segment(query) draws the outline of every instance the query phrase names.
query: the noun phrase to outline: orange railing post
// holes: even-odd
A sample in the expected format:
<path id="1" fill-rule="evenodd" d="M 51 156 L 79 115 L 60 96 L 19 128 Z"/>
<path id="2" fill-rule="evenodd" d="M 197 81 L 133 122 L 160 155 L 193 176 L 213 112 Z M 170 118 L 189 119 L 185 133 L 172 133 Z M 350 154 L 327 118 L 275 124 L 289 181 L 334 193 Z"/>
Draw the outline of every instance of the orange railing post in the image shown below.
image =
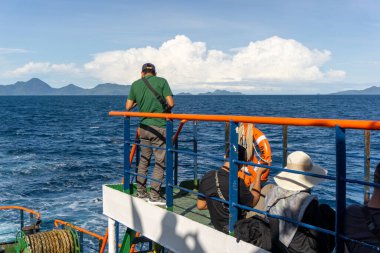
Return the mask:
<path id="1" fill-rule="evenodd" d="M 108 229 L 107 227 L 103 242 L 102 243 L 99 253 L 103 253 L 105 249 L 106 245 L 108 241 Z"/>

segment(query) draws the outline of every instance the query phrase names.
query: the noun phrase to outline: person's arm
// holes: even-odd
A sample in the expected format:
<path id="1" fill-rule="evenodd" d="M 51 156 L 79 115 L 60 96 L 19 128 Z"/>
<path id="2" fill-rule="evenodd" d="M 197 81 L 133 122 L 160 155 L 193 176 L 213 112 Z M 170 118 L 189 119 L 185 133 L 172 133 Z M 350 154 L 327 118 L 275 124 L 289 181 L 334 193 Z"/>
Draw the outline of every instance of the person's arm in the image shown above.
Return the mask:
<path id="1" fill-rule="evenodd" d="M 202 210 L 206 210 L 208 209 L 206 199 L 206 195 L 208 183 L 207 183 L 209 180 L 209 173 L 206 173 L 202 178 L 199 184 L 198 191 L 200 193 L 204 195 L 200 196 L 202 195 L 198 195 L 197 200 L 197 209 Z"/>
<path id="2" fill-rule="evenodd" d="M 206 200 L 203 200 L 198 198 L 197 201 L 197 209 L 202 210 L 207 210 L 208 208 L 207 209 L 207 204 Z"/>
<path id="3" fill-rule="evenodd" d="M 136 102 L 132 100 L 128 99 L 126 103 L 126 110 L 129 111 L 135 107 L 136 106 Z"/>
<path id="4" fill-rule="evenodd" d="M 256 173 L 256 176 L 255 181 L 251 190 L 251 193 L 253 197 L 253 207 L 255 207 L 259 200 L 261 195 L 261 175 L 268 169 L 264 168 L 259 168 Z"/>
<path id="5" fill-rule="evenodd" d="M 167 104 L 170 108 L 171 110 L 173 108 L 175 104 L 174 101 L 173 96 L 167 96 L 165 97 Z"/>
<path id="6" fill-rule="evenodd" d="M 167 104 L 170 108 L 171 109 L 173 108 L 175 104 L 174 103 L 173 94 L 168 83 L 166 79 L 162 79 L 164 80 L 164 83 L 163 88 L 162 95 L 165 99 Z"/>

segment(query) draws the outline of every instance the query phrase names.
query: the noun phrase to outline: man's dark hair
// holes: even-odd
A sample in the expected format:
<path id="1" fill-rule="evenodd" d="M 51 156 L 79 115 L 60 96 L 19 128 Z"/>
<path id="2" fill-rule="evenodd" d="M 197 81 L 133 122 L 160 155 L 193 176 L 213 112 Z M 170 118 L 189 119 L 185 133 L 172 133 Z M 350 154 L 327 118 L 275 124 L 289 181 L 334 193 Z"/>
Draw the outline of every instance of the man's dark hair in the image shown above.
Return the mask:
<path id="1" fill-rule="evenodd" d="M 143 70 L 142 72 L 145 74 L 151 73 L 152 75 L 156 75 L 156 74 L 155 70 L 147 69 Z"/>
<path id="2" fill-rule="evenodd" d="M 378 163 L 375 170 L 374 175 L 374 183 L 380 184 L 380 163 Z"/>
<path id="3" fill-rule="evenodd" d="M 246 150 L 242 145 L 238 145 L 238 160 L 241 161 L 246 161 Z M 230 144 L 231 143 L 227 142 L 225 144 L 225 157 L 228 158 L 229 158 L 230 150 Z"/>

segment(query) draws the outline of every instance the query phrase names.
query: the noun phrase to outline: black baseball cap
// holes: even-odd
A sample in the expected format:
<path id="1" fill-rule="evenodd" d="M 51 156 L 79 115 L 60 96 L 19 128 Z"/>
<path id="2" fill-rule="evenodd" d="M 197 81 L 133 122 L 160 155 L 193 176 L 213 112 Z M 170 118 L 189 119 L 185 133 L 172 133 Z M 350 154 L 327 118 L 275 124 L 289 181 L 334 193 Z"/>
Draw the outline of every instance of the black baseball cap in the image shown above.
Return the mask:
<path id="1" fill-rule="evenodd" d="M 142 70 L 142 71 L 149 70 L 150 70 L 154 72 L 155 72 L 155 66 L 151 63 L 145 63 L 144 65 L 143 63 Z"/>

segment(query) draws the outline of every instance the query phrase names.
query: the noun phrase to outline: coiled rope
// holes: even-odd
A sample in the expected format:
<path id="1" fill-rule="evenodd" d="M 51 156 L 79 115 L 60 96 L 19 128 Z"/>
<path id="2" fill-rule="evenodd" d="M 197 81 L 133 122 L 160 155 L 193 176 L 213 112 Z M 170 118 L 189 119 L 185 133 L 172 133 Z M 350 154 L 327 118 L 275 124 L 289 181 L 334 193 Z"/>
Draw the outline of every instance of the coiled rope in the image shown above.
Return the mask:
<path id="1" fill-rule="evenodd" d="M 246 125 L 241 123 L 238 128 L 238 144 L 244 146 L 242 147 L 246 148 L 246 161 L 252 161 L 253 155 L 254 154 L 253 150 L 254 146 L 253 137 L 253 131 L 254 125 L 251 123 L 246 124 L 247 128 L 246 130 L 245 126 Z M 261 158 L 259 154 L 258 156 L 260 158 Z"/>
<path id="2" fill-rule="evenodd" d="M 25 236 L 25 240 L 29 246 L 30 253 L 74 253 L 78 252 L 77 242 L 77 238 L 75 234 L 69 229 L 59 229 L 45 232 L 41 232 Z"/>

